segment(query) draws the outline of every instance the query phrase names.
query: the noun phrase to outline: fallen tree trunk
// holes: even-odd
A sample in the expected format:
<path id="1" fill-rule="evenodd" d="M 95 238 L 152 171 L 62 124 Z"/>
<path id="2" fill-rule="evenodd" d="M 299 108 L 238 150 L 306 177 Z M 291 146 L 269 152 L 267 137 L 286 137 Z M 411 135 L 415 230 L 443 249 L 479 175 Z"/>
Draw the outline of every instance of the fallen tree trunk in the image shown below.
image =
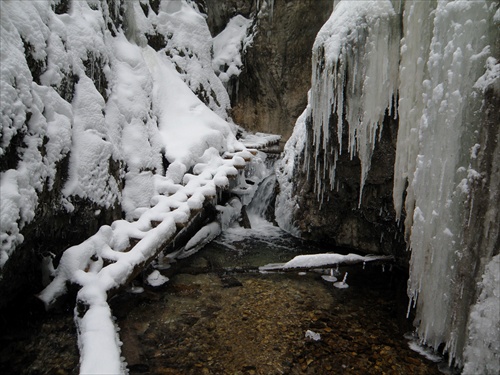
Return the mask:
<path id="1" fill-rule="evenodd" d="M 61 295 L 67 291 L 69 285 L 75 285 L 80 288 L 77 293 L 75 315 L 80 353 L 80 373 L 126 373 L 126 366 L 121 357 L 119 336 L 107 300 L 141 273 L 162 251 L 184 246 L 195 233 L 214 217 L 216 198 L 221 191 L 230 187 L 230 181 L 237 179 L 243 158 L 236 153 L 230 160 L 222 160 L 216 170 L 210 171 L 211 178 L 207 179 L 207 173 L 186 176 L 184 185 L 175 186 L 175 193 L 169 196 L 154 196 L 154 206 L 142 214 L 138 221 L 132 222 L 120 220 L 109 226 L 103 226 L 96 234 L 80 244 L 65 251 L 62 257 L 54 279 L 38 296 L 49 309 Z"/>

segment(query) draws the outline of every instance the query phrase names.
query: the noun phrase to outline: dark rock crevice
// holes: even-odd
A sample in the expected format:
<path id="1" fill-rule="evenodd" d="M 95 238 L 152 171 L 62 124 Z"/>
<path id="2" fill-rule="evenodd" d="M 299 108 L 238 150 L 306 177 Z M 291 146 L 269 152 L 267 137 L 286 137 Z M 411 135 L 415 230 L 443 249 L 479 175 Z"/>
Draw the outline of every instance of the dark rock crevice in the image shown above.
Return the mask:
<path id="1" fill-rule="evenodd" d="M 354 249 L 358 252 L 395 255 L 400 265 L 407 265 L 409 257 L 404 240 L 404 228 L 396 222 L 396 217 L 392 195 L 398 119 L 387 110 L 384 119 L 380 137 L 375 146 L 371 167 L 364 186 L 361 201 L 359 200 L 361 167 L 359 158 L 355 156 L 351 159 L 348 148 L 348 125 L 344 126 L 342 137 L 342 151 L 337 160 L 335 178 L 332 183 L 326 175 L 322 182 L 323 186 L 315 186 L 315 178 L 312 174 L 324 168 L 325 164 L 333 165 L 334 152 L 324 154 L 320 151 L 317 161 L 314 156 L 302 154 L 298 164 L 303 166 L 297 169 L 295 192 L 301 213 L 296 212 L 296 225 L 304 238 L 321 242 L 326 242 L 341 247 Z M 333 133 L 327 141 L 327 149 L 335 150 L 338 146 L 337 135 L 337 117 L 334 113 L 330 118 L 329 127 Z M 306 153 L 313 148 L 312 126 L 306 126 L 308 131 Z M 313 120 L 309 118 L 309 123 Z"/>

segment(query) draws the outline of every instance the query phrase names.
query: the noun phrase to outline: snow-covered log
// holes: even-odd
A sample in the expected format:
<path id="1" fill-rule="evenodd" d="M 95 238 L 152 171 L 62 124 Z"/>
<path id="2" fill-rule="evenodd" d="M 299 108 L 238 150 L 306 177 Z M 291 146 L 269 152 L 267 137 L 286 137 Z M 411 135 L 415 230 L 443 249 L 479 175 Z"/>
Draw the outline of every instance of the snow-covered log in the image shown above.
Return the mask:
<path id="1" fill-rule="evenodd" d="M 175 235 L 197 215 L 206 197 L 212 198 L 213 191 L 226 188 L 227 184 L 217 185 L 216 177 L 238 174 L 232 163 L 239 163 L 241 158 L 237 152 L 233 159 L 227 160 L 219 156 L 220 162 L 218 168 L 212 169 L 213 165 L 198 166 L 199 175 L 190 175 L 185 185 L 178 185 L 175 193 L 171 195 L 161 195 L 154 197 L 155 205 L 143 213 L 137 221 L 129 222 L 121 220 L 110 226 L 104 226 L 93 236 L 83 243 L 64 252 L 54 280 L 39 294 L 39 298 L 49 307 L 60 296 L 66 292 L 67 283 L 72 283 L 80 287 L 77 296 L 77 305 L 75 309 L 75 319 L 78 329 L 78 339 L 81 356 L 81 373 L 121 372 L 124 367 L 120 357 L 120 344 L 107 301 L 118 289 L 125 286 L 136 276 L 174 239 Z M 188 255 L 201 244 L 212 238 L 220 232 L 220 224 L 216 223 L 203 227 L 184 247 L 185 251 L 175 255 Z M 101 347 L 103 342 L 109 347 L 105 350 Z M 139 239 L 131 244 L 131 239 Z"/>
<path id="2" fill-rule="evenodd" d="M 369 255 L 363 256 L 356 254 L 349 254 L 345 255 L 333 253 L 323 253 L 325 254 L 301 255 L 297 256 L 285 263 L 274 263 L 259 267 L 260 272 L 273 271 L 294 271 L 306 269 L 321 268 L 330 268 L 342 264 L 350 264 L 363 263 L 377 261 L 382 261 L 386 262 L 395 260 L 393 256 L 383 256 Z"/>

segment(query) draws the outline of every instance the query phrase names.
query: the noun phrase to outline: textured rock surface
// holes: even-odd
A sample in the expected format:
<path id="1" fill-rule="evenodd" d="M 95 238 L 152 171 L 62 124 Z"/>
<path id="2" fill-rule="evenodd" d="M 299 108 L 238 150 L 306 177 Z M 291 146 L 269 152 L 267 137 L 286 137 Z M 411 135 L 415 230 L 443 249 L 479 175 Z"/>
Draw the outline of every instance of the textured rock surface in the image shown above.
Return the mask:
<path id="1" fill-rule="evenodd" d="M 257 5 L 257 0 L 195 0 L 199 6 L 200 10 L 206 13 L 208 26 L 212 35 L 215 36 L 220 33 L 224 29 L 231 18 L 237 15 L 241 15 L 248 18 L 255 14 Z"/>
<path id="2" fill-rule="evenodd" d="M 329 242 L 339 246 L 352 248 L 368 253 L 396 254 L 400 262 L 407 263 L 409 254 L 405 250 L 403 229 L 398 227 L 395 221 L 395 214 L 392 201 L 393 169 L 397 131 L 397 120 L 386 114 L 381 139 L 375 147 L 372 165 L 363 190 L 363 198 L 359 207 L 360 179 L 361 168 L 359 160 L 356 156 L 351 160 L 347 149 L 346 130 L 343 135 L 343 150 L 337 161 L 336 182 L 338 189 L 325 191 L 321 204 L 317 198 L 317 194 L 314 190 L 314 179 L 311 174 L 315 173 L 314 158 L 309 158 L 310 165 L 298 168 L 296 187 L 297 201 L 301 209 L 295 212 L 296 224 L 304 238 L 322 242 Z M 336 117 L 331 117 L 331 128 L 336 130 Z M 313 137 L 309 135 L 308 140 L 310 150 Z M 336 133 L 329 141 L 337 142 Z M 303 155 L 298 165 L 304 164 Z"/>
<path id="3" fill-rule="evenodd" d="M 232 96 L 232 116 L 235 122 L 249 130 L 281 134 L 285 141 L 290 135 L 296 120 L 307 104 L 307 93 L 310 87 L 311 77 L 311 50 L 316 34 L 331 14 L 333 2 L 312 0 L 299 1 L 275 0 L 273 10 L 262 11 L 257 16 L 256 33 L 253 44 L 247 51 L 244 62 L 245 68 L 239 78 L 238 86 Z"/>

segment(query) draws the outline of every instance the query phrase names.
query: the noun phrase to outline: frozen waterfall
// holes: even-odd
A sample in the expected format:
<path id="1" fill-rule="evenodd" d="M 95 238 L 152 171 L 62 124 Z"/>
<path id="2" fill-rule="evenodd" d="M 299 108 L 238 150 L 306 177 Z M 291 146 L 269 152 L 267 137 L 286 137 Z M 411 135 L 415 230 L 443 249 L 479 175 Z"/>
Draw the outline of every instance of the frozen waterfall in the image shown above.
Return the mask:
<path id="1" fill-rule="evenodd" d="M 494 177 L 481 167 L 479 159 L 496 150 L 488 149 L 483 133 L 488 125 L 486 120 L 484 87 L 476 83 L 487 70 L 496 70 L 492 55 L 498 56 L 495 44 L 498 37 L 498 27 L 493 26 L 496 5 L 490 2 L 455 2 L 441 1 L 434 3 L 435 9 L 423 2 L 406 2 L 403 22 L 405 33 L 401 46 L 399 128 L 395 170 L 394 198 L 398 216 L 402 209 L 402 196 L 407 182 L 405 209 L 406 219 L 405 225 L 412 251 L 408 292 L 417 307 L 418 334 L 424 342 L 436 348 L 442 343 L 446 344 L 445 351 L 450 353 L 450 364 L 454 359 L 459 366 L 467 335 L 467 324 L 470 307 L 476 297 L 475 286 L 482 274 L 486 264 L 498 247 L 490 246 L 474 249 L 475 245 L 469 242 L 468 231 L 481 230 L 498 221 L 498 185 L 485 189 L 491 193 L 488 206 L 494 207 L 474 229 L 470 228 L 470 218 L 474 204 L 474 189 L 482 190 L 479 186 Z M 492 232 L 485 231 L 484 236 L 496 235 Z"/>
<path id="2" fill-rule="evenodd" d="M 399 122 L 395 157 L 393 198 L 397 221 L 404 221 L 408 246 L 411 250 L 410 273 L 408 288 L 412 308 L 416 308 L 415 326 L 422 343 L 448 353 L 450 364 L 489 373 L 498 373 L 500 364 L 498 343 L 500 339 L 499 308 L 483 314 L 485 301 L 495 295 L 493 281 L 498 279 L 499 270 L 490 265 L 500 249 L 499 223 L 500 219 L 500 138 L 498 110 L 500 94 L 499 35 L 500 11 L 498 2 L 484 1 L 388 1 L 338 2 L 331 17 L 318 34 L 313 49 L 312 85 L 307 109 L 297 122 L 294 134 L 285 148 L 285 156 L 278 171 L 281 193 L 277 200 L 277 212 L 300 211 L 293 186 L 293 178 L 302 165 L 309 169 L 307 175 L 314 179 L 314 187 L 319 207 L 334 189 L 343 189 L 336 184 L 338 156 L 347 149 L 351 158 L 358 158 L 361 164 L 359 206 L 376 143 L 381 135 L 384 116 L 397 116 Z M 286 214 L 279 223 L 281 227 L 295 230 L 293 219 L 301 215 Z M 486 324 L 492 328 L 489 338 L 479 336 Z M 479 346 L 490 352 L 479 356 L 473 348 Z"/>
<path id="3" fill-rule="evenodd" d="M 328 180 L 332 189 L 335 182 L 336 162 L 342 150 L 342 135 L 345 127 L 348 134 L 348 151 L 351 157 L 358 156 L 361 162 L 361 176 L 360 203 L 376 140 L 381 133 L 381 128 L 386 109 L 391 110 L 393 97 L 397 91 L 399 40 L 399 20 L 389 0 L 365 2 L 340 2 L 335 9 L 334 14 L 318 33 L 313 49 L 313 67 L 311 97 L 313 126 L 313 149 L 305 154 L 314 155 L 316 170 L 316 190 L 319 197 L 323 195 Z M 330 138 L 335 136 L 330 124 L 334 117 L 336 124 L 336 141 L 338 145 L 333 145 L 333 150 L 329 146 Z M 324 161 L 322 171 L 319 163 L 320 158 Z M 328 155 L 333 151 L 333 161 Z"/>

